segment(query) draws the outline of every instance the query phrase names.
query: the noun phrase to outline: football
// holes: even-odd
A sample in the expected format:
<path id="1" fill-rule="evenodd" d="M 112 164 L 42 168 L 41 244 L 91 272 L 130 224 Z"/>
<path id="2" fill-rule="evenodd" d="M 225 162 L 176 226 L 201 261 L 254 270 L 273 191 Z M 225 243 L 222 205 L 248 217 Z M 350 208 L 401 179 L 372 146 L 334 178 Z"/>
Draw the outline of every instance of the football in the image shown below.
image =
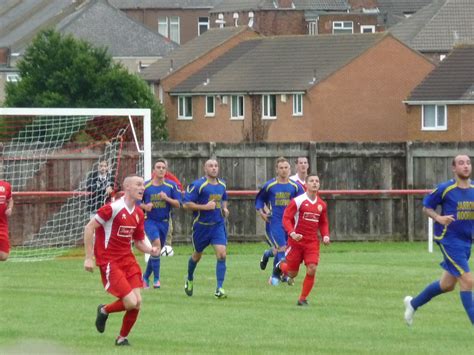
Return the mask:
<path id="1" fill-rule="evenodd" d="M 174 255 L 174 251 L 172 247 L 168 245 L 166 245 L 162 248 L 161 252 L 161 256 L 172 256 Z"/>

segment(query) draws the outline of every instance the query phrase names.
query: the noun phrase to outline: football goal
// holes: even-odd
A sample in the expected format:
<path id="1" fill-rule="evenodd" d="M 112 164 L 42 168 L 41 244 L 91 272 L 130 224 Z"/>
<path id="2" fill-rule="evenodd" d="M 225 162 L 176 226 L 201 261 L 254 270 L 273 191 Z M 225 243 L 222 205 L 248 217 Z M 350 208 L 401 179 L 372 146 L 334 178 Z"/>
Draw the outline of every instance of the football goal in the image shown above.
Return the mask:
<path id="1" fill-rule="evenodd" d="M 83 228 L 98 207 L 111 200 L 121 188 L 120 183 L 127 174 L 136 173 L 148 179 L 151 175 L 151 118 L 149 109 L 80 109 L 58 108 L 0 108 L 0 178 L 11 183 L 15 205 L 13 214 L 8 222 L 11 246 L 10 261 L 44 260 L 63 254 L 69 249 L 82 245 Z"/>

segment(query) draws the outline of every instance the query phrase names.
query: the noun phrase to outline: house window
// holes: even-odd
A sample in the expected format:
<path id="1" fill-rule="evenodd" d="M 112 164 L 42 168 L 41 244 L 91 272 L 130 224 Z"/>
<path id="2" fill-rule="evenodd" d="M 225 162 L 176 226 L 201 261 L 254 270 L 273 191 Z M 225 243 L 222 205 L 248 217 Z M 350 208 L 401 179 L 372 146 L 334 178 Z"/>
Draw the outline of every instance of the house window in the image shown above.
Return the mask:
<path id="1" fill-rule="evenodd" d="M 235 95 L 231 96 L 231 119 L 244 119 L 244 98 L 242 95 L 236 96 L 238 95 Z"/>
<path id="2" fill-rule="evenodd" d="M 215 96 L 206 96 L 206 111 L 205 116 L 207 117 L 211 117 L 215 116 Z"/>
<path id="3" fill-rule="evenodd" d="M 179 96 L 178 99 L 178 119 L 192 119 L 192 96 Z"/>
<path id="4" fill-rule="evenodd" d="M 318 33 L 317 22 L 315 21 L 310 21 L 312 22 L 308 22 L 308 34 L 311 35 L 317 35 Z"/>
<path id="5" fill-rule="evenodd" d="M 353 22 L 351 21 L 334 21 L 333 24 L 333 34 L 353 34 Z"/>
<path id="6" fill-rule="evenodd" d="M 158 17 L 158 32 L 165 37 L 170 39 L 170 40 L 179 44 L 180 42 L 180 16 L 171 16 L 169 17 Z"/>
<path id="7" fill-rule="evenodd" d="M 373 25 L 361 25 L 360 28 L 360 32 L 363 33 L 375 33 L 375 26 Z"/>
<path id="8" fill-rule="evenodd" d="M 262 118 L 265 119 L 276 119 L 276 95 L 262 95 L 262 110 L 263 110 L 262 114 Z"/>
<path id="9" fill-rule="evenodd" d="M 447 105 L 423 105 L 422 110 L 422 130 L 447 130 Z"/>
<path id="10" fill-rule="evenodd" d="M 301 94 L 294 94 L 293 97 L 293 116 L 302 116 L 303 114 L 303 95 Z"/>
<path id="11" fill-rule="evenodd" d="M 6 77 L 6 81 L 9 82 L 16 82 L 20 81 L 20 77 L 19 74 L 7 74 Z"/>
<path id="12" fill-rule="evenodd" d="M 210 25 L 209 22 L 209 18 L 207 17 L 199 17 L 198 22 L 198 35 L 200 35 L 207 31 L 208 30 Z"/>

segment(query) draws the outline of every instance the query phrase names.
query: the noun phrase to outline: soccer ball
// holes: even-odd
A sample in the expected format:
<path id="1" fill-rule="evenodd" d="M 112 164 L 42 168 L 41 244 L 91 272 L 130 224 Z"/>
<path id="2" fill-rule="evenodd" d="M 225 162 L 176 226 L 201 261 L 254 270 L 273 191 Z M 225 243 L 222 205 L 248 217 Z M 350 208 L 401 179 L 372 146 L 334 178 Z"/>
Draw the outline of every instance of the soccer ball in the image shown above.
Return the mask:
<path id="1" fill-rule="evenodd" d="M 172 247 L 168 245 L 166 245 L 162 248 L 161 252 L 161 256 L 172 256 L 174 255 L 174 251 Z"/>

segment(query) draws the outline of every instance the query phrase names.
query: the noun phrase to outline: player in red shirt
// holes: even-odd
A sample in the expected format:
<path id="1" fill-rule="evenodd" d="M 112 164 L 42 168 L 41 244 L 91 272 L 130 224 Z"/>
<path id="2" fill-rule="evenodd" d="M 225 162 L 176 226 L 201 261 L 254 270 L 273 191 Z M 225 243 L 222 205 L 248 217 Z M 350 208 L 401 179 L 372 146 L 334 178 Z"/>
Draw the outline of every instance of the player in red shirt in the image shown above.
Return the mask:
<path id="1" fill-rule="evenodd" d="M 275 274 L 283 274 L 289 277 L 288 285 L 293 284 L 293 279 L 297 276 L 300 264 L 304 261 L 306 268 L 306 275 L 303 282 L 302 291 L 297 303 L 300 306 L 308 306 L 307 297 L 313 288 L 317 266 L 319 262 L 320 242 L 318 235 L 318 229 L 321 235 L 322 241 L 327 246 L 330 242 L 326 203 L 318 196 L 320 185 L 319 177 L 315 174 L 310 173 L 306 178 L 306 193 L 294 198 L 286 208 L 283 217 L 283 225 L 289 236 L 286 254 L 286 259 L 279 263 L 275 268 Z"/>
<path id="2" fill-rule="evenodd" d="M 303 156 L 301 156 L 296 158 L 295 163 L 296 172 L 295 175 L 290 176 L 290 179 L 296 182 L 302 186 L 305 191 L 306 191 L 306 186 L 305 182 L 306 178 L 308 175 L 309 167 L 308 158 Z"/>
<path id="3" fill-rule="evenodd" d="M 142 201 L 144 189 L 144 179 L 138 176 L 132 175 L 125 178 L 123 182 L 124 196 L 117 200 L 100 208 L 97 213 L 86 226 L 84 232 L 84 238 L 85 256 L 84 267 L 86 271 L 92 272 L 94 267 L 93 255 L 96 263 L 100 270 L 103 284 L 106 291 L 119 299 L 115 302 L 105 305 L 99 305 L 97 310 L 96 327 L 100 334 L 104 332 L 107 319 L 110 313 L 125 311 L 120 334 L 116 340 L 115 345 L 129 345 L 127 337 L 138 316 L 141 302 L 142 272 L 132 252 L 131 245 L 133 241 L 136 248 L 145 253 L 149 253 L 154 256 L 158 256 L 160 251 L 157 247 L 151 247 L 144 242 L 145 237 L 144 230 L 144 214 L 142 209 L 136 206 L 137 201 Z"/>
<path id="4" fill-rule="evenodd" d="M 8 232 L 8 218 L 11 216 L 13 207 L 13 200 L 11 192 L 11 185 L 7 182 L 3 180 L 0 180 L 0 261 L 6 261 L 8 258 L 10 250 L 10 246 Z"/>

